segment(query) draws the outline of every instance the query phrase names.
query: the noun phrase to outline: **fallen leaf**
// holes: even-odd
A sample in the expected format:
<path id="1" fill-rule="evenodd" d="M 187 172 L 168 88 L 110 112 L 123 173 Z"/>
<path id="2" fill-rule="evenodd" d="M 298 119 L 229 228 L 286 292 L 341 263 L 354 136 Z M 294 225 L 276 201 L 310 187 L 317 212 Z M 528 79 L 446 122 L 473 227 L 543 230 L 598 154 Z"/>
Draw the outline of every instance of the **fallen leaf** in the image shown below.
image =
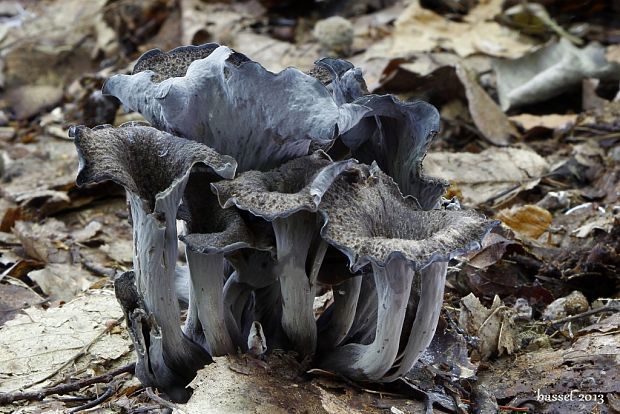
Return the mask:
<path id="1" fill-rule="evenodd" d="M 509 209 L 504 209 L 497 213 L 496 218 L 500 220 L 518 234 L 534 239 L 540 237 L 549 227 L 553 219 L 553 217 L 550 212 L 543 208 L 535 205 L 527 204 L 528 205 L 516 206 Z"/>
<path id="2" fill-rule="evenodd" d="M 50 299 L 64 301 L 68 301 L 74 298 L 82 291 L 88 289 L 91 284 L 98 279 L 87 271 L 83 269 L 81 265 L 76 265 L 56 263 L 49 263 L 45 268 L 29 272 L 28 277 L 33 280 Z"/>
<path id="3" fill-rule="evenodd" d="M 515 400 L 519 401 L 536 399 L 538 394 L 549 395 L 559 394 L 569 396 L 573 391 L 573 400 L 546 402 L 536 411 L 546 413 L 561 412 L 604 412 L 603 396 L 620 392 L 620 331 L 603 333 L 595 332 L 579 337 L 569 348 L 555 350 L 547 348 L 538 349 L 512 357 L 498 360 L 486 370 L 479 372 L 479 382 L 487 386 L 498 400 Z M 589 395 L 594 398 L 588 401 L 579 401 L 577 394 Z"/>
<path id="4" fill-rule="evenodd" d="M 12 111 L 15 118 L 19 120 L 24 120 L 28 119 L 44 110 L 52 107 L 59 103 L 63 96 L 63 90 L 61 87 L 52 85 L 25 85 L 11 89 L 6 96 L 7 102 Z"/>
<path id="5" fill-rule="evenodd" d="M 98 221 L 91 221 L 87 226 L 72 233 L 72 237 L 76 242 L 80 242 L 82 243 L 90 240 L 96 236 L 101 230 L 104 226 Z"/>
<path id="6" fill-rule="evenodd" d="M 492 20 L 493 16 L 501 12 L 501 1 L 493 0 L 483 3 L 472 9 L 463 22 L 457 22 L 449 20 L 430 10 L 424 8 L 415 0 L 406 8 L 396 21 L 394 25 L 394 31 L 390 39 L 390 47 L 387 54 L 392 57 L 402 57 L 417 52 L 429 52 L 437 48 L 441 48 L 454 51 L 457 55 L 464 57 L 477 53 L 483 53 L 491 56 L 506 57 L 517 57 L 521 56 L 534 48 L 535 42 L 513 30 L 501 26 Z"/>
<path id="7" fill-rule="evenodd" d="M 540 176 L 547 172 L 548 164 L 546 160 L 535 152 L 527 149 L 507 147 L 508 148 L 489 148 L 477 154 L 463 152 L 459 153 L 437 152 L 429 152 L 424 161 L 424 171 L 428 175 L 444 179 L 456 184 L 463 195 L 463 202 L 474 206 L 484 203 L 491 199 L 500 199 L 513 193 L 535 187 L 540 180 Z"/>
<path id="8" fill-rule="evenodd" d="M 582 80 L 588 78 L 593 78 L 609 80 L 620 80 L 620 64 L 615 62 L 608 62 L 605 57 L 605 49 L 598 44 L 593 43 L 580 50 L 567 40 L 562 39 L 558 42 L 554 42 L 543 48 L 520 58 L 512 60 L 494 60 L 494 67 L 497 74 L 497 88 L 502 109 L 506 110 L 529 104 L 545 101 L 581 84 Z"/>
<path id="9" fill-rule="evenodd" d="M 496 233 L 489 233 L 483 240 L 481 250 L 476 252 L 467 260 L 467 264 L 478 269 L 482 269 L 486 268 L 500 260 L 508 250 L 514 251 L 523 250 L 520 244 L 514 240 L 510 240 Z"/>
<path id="10" fill-rule="evenodd" d="M 559 114 L 537 115 L 522 113 L 522 114 L 511 116 L 509 119 L 521 126 L 524 130 L 528 131 L 534 128 L 539 127 L 545 128 L 553 130 L 566 128 L 571 125 L 576 125 L 578 118 L 578 114 Z"/>
<path id="11" fill-rule="evenodd" d="M 495 353 L 501 355 L 505 353 L 509 355 L 513 353 L 516 348 L 514 326 L 511 309 L 504 306 L 498 296 L 495 296 L 492 306 L 488 309 L 480 303 L 479 299 L 470 293 L 469 295 L 461 299 L 461 310 L 459 318 L 459 326 L 471 335 L 477 336 L 479 340 L 478 349 L 481 359 L 485 360 Z"/>
<path id="12" fill-rule="evenodd" d="M 30 289 L 22 286 L 9 284 L 0 284 L 0 327 L 7 321 L 13 318 L 25 309 L 31 306 L 43 303 L 44 299 Z"/>
<path id="13" fill-rule="evenodd" d="M 487 140 L 495 145 L 505 146 L 509 144 L 512 137 L 518 136 L 517 131 L 497 104 L 491 98 L 478 83 L 471 71 L 462 65 L 456 65 L 456 74 L 463 85 L 466 94 L 470 114 L 476 126 Z"/>
<path id="14" fill-rule="evenodd" d="M 46 377 L 72 358 L 85 346 L 92 342 L 102 332 L 106 329 L 106 322 L 122 317 L 122 312 L 112 291 L 98 291 L 77 298 L 61 307 L 44 310 L 33 308 L 24 309 L 23 314 L 7 322 L 0 329 L 0 377 L 4 380 L 0 381 L 0 392 L 10 392 Z M 75 361 L 66 371 L 74 372 L 94 364 L 105 364 L 109 367 L 110 362 L 115 361 L 130 352 L 132 344 L 127 334 L 108 334 L 99 338 L 94 342 L 85 356 Z M 46 386 L 45 381 L 40 387 Z"/>

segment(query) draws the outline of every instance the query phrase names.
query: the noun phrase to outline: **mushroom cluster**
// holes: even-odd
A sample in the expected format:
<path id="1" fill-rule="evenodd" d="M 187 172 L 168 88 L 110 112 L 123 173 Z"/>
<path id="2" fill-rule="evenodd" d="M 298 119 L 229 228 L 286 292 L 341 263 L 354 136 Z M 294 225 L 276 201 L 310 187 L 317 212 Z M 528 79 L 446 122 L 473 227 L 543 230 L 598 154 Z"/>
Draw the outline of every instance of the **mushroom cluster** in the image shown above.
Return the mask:
<path id="1" fill-rule="evenodd" d="M 134 123 L 119 126 L 73 127 L 70 131 L 80 157 L 78 185 L 112 180 L 126 188 L 133 226 L 134 268 L 115 279 L 115 292 L 124 312 L 137 355 L 137 376 L 145 385 L 157 387 L 179 402 L 189 398 L 187 386 L 198 369 L 211 362 L 213 356 L 243 352 L 259 354 L 277 349 L 293 350 L 312 363 L 355 380 L 389 382 L 408 372 L 432 339 L 439 316 L 448 260 L 476 248 L 494 224 L 475 212 L 441 208 L 446 182 L 422 175 L 421 163 L 429 144 L 439 127 L 439 115 L 433 106 L 423 102 L 403 102 L 390 95 L 369 95 L 359 69 L 344 60 L 322 58 L 308 74 L 291 67 L 276 74 L 225 46 L 208 44 L 178 48 L 166 53 L 156 49 L 145 54 L 137 62 L 132 74 L 111 76 L 102 91 L 118 98 L 125 107 L 140 113 L 150 124 Z M 312 309 L 316 294 L 332 288 L 334 301 L 316 320 Z M 179 265 L 179 238 L 185 246 L 186 266 Z M 180 302 L 186 302 L 186 316 L 182 322 Z"/>

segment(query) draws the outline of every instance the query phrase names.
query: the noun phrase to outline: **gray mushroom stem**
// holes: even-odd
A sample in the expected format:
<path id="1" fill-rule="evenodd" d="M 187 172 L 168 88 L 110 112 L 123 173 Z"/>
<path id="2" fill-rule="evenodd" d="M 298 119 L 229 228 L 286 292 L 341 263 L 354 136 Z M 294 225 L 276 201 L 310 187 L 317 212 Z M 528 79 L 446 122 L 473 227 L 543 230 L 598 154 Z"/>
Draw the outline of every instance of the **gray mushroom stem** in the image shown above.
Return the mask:
<path id="1" fill-rule="evenodd" d="M 373 264 L 373 272 L 378 300 L 378 310 L 375 337 L 372 343 L 368 345 L 356 344 L 348 344 L 334 350 L 320 363 L 325 369 L 334 370 L 352 378 L 374 381 L 379 381 L 391 367 L 397 355 L 399 347 L 399 340 L 411 287 L 414 272 L 411 266 L 401 259 L 393 259 L 383 267 Z"/>
<path id="2" fill-rule="evenodd" d="M 282 327 L 293 344 L 294 348 L 303 355 L 313 354 L 316 347 L 317 333 L 313 310 L 313 304 L 316 288 L 316 273 L 314 281 L 309 277 L 305 270 L 306 261 L 312 240 L 316 231 L 316 215 L 302 210 L 287 217 L 277 218 L 273 221 L 273 225 L 276 238 L 280 283 L 283 304 Z"/>
<path id="3" fill-rule="evenodd" d="M 328 349 L 340 345 L 349 332 L 355 318 L 355 310 L 359 298 L 362 285 L 362 276 L 355 276 L 346 280 L 339 285 L 333 287 L 334 295 L 334 304 L 330 306 L 332 308 L 329 322 L 324 332 L 320 332 L 318 345 L 319 349 Z"/>
<path id="4" fill-rule="evenodd" d="M 246 344 L 247 331 L 251 326 L 252 322 L 257 321 L 270 333 L 275 332 L 280 326 L 279 319 L 276 323 L 268 316 L 273 313 L 274 309 L 281 306 L 279 302 L 280 296 L 280 288 L 276 271 L 276 262 L 271 252 L 248 249 L 244 249 L 232 253 L 226 257 L 236 270 L 226 282 L 224 289 L 224 298 L 226 323 L 235 343 L 245 348 Z M 248 304 L 253 300 L 250 319 L 245 318 L 248 308 Z M 258 290 L 265 291 L 273 291 L 273 294 L 257 294 Z"/>
<path id="5" fill-rule="evenodd" d="M 393 381 L 409 372 L 425 349 L 429 346 L 433 338 L 437 325 L 443 301 L 443 295 L 447 270 L 447 262 L 435 262 L 420 271 L 420 288 L 419 301 L 413 325 L 412 325 L 406 347 L 397 357 L 393 367 L 383 380 L 387 382 Z"/>
<path id="6" fill-rule="evenodd" d="M 318 348 L 322 350 L 333 348 L 341 344 L 349 332 L 353 324 L 355 317 L 357 304 L 360 294 L 362 282 L 362 276 L 355 276 L 346 280 L 341 284 L 333 287 L 333 294 L 334 302 L 330 307 L 330 318 L 325 330 L 319 333 L 318 344 Z"/>
<path id="7" fill-rule="evenodd" d="M 224 302 L 222 293 L 224 284 L 224 253 L 204 254 L 187 249 L 186 255 L 191 275 L 192 291 L 208 350 L 213 356 L 218 356 L 235 353 L 235 347 L 226 325 L 224 315 Z"/>
<path id="8" fill-rule="evenodd" d="M 148 355 L 148 359 L 141 362 L 151 369 L 154 385 L 161 387 L 177 399 L 182 400 L 189 396 L 188 392 L 183 390 L 183 381 L 191 381 L 190 374 L 211 360 L 209 355 L 198 347 L 182 332 L 180 324 L 180 310 L 174 286 L 174 267 L 166 264 L 176 262 L 177 248 L 175 219 L 176 213 L 174 204 L 165 201 L 156 206 L 156 211 L 163 220 L 158 220 L 154 214 L 148 214 L 142 200 L 132 193 L 128 194 L 134 228 L 134 264 L 136 289 L 144 304 L 145 318 L 150 314 L 154 320 L 150 323 L 149 338 L 144 338 L 142 331 L 134 330 L 134 341 L 138 342 Z"/>

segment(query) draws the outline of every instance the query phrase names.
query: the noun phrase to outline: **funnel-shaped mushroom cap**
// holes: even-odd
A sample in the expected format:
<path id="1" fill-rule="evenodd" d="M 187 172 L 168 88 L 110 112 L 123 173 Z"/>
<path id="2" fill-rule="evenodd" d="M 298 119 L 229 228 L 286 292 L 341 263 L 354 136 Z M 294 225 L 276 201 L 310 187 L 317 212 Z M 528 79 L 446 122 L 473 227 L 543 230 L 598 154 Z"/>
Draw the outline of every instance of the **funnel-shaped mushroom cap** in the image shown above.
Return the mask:
<path id="1" fill-rule="evenodd" d="M 422 176 L 422 161 L 433 138 L 439 130 L 440 117 L 436 107 L 424 102 L 402 102 L 390 95 L 381 96 L 375 95 L 367 95 L 358 99 L 354 102 L 372 109 L 358 125 L 342 136 L 342 140 L 352 151 L 354 157 L 362 162 L 369 164 L 376 161 L 381 169 L 394 178 L 404 194 L 414 196 L 425 210 L 437 207 L 447 185 L 445 181 Z"/>
<path id="2" fill-rule="evenodd" d="M 133 70 L 132 75 L 144 71 L 150 71 L 154 72 L 152 80 L 156 82 L 160 82 L 166 79 L 174 77 L 181 77 L 185 75 L 191 63 L 196 60 L 205 58 L 220 46 L 215 43 L 209 43 L 198 46 L 191 45 L 178 47 L 166 53 L 159 49 L 152 49 L 142 55 L 135 64 Z M 243 54 L 236 53 L 240 60 L 249 60 Z"/>
<path id="3" fill-rule="evenodd" d="M 355 164 L 355 160 L 332 162 L 325 153 L 318 151 L 312 155 L 292 160 L 281 166 L 268 172 L 250 171 L 240 174 L 236 179 L 229 181 L 222 181 L 212 184 L 222 207 L 227 208 L 234 205 L 255 215 L 271 221 L 279 217 L 287 217 L 299 211 L 315 211 L 324 193 L 341 173 Z"/>
<path id="4" fill-rule="evenodd" d="M 318 79 L 331 91 L 335 101 L 339 104 L 347 102 L 352 102 L 363 95 L 368 94 L 367 86 L 363 78 L 361 69 L 355 67 L 349 62 L 345 60 L 325 57 L 315 62 L 315 67 L 308 73 L 312 76 Z"/>
<path id="5" fill-rule="evenodd" d="M 187 248 L 195 252 L 205 254 L 229 253 L 239 249 L 249 248 L 264 251 L 275 251 L 275 242 L 269 228 L 258 224 L 253 226 L 245 222 L 237 209 L 222 209 L 217 206 L 216 208 L 208 209 L 209 223 L 212 224 L 207 227 L 201 225 L 199 229 L 193 228 L 196 233 L 192 233 L 179 237 L 187 246 Z"/>
<path id="6" fill-rule="evenodd" d="M 140 197 L 149 207 L 150 212 L 155 210 L 157 200 L 161 199 L 179 183 L 185 180 L 194 164 L 203 163 L 217 176 L 230 179 L 235 175 L 236 161 L 228 156 L 223 156 L 203 144 L 179 138 L 151 127 L 129 124 L 118 128 L 107 126 L 90 129 L 83 126 L 72 127 L 70 134 L 74 139 L 79 154 L 79 168 L 77 180 L 78 185 L 111 180 L 121 185 L 128 191 Z"/>
<path id="7" fill-rule="evenodd" d="M 413 198 L 402 196 L 398 187 L 391 178 L 379 170 L 376 164 L 370 167 L 363 165 L 357 167 L 357 175 L 345 174 L 337 179 L 324 195 L 319 208 L 326 221 L 321 231 L 322 236 L 327 242 L 336 247 L 348 256 L 352 270 L 356 271 L 369 263 L 384 267 L 392 258 L 401 258 L 412 264 L 415 271 L 421 269 L 433 262 L 442 261 L 446 262 L 456 255 L 478 248 L 482 239 L 496 223 L 488 221 L 474 211 L 449 211 L 443 210 L 421 211 Z"/>
<path id="8" fill-rule="evenodd" d="M 320 81 L 294 68 L 288 68 L 277 74 L 272 73 L 223 45 L 208 53 L 213 44 L 202 48 L 178 48 L 169 53 L 151 52 L 139 62 L 138 68 L 141 72 L 131 75 L 115 75 L 106 82 L 103 91 L 116 97 L 129 108 L 137 111 L 158 128 L 209 145 L 221 153 L 233 156 L 238 161 L 240 172 L 251 169 L 268 170 L 287 160 L 307 154 L 311 143 L 326 146 L 339 134 L 352 128 L 369 109 L 355 104 L 338 105 Z M 180 67 L 188 67 L 183 77 L 169 77 L 184 71 L 168 69 L 178 61 Z M 209 55 L 194 61 L 188 66 L 187 61 L 203 55 Z"/>

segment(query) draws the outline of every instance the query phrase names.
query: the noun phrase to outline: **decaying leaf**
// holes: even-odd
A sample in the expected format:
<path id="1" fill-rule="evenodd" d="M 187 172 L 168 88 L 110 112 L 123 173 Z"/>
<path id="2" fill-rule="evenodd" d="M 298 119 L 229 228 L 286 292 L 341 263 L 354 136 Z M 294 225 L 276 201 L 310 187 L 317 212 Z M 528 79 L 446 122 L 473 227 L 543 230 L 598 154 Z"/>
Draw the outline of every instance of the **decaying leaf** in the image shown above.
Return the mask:
<path id="1" fill-rule="evenodd" d="M 43 303 L 44 299 L 30 289 L 19 285 L 7 284 L 0 284 L 0 327 L 8 320 L 13 318 L 25 308 Z"/>
<path id="2" fill-rule="evenodd" d="M 461 65 L 456 65 L 456 74 L 463 85 L 467 99 L 470 113 L 475 124 L 487 140 L 496 145 L 508 145 L 511 138 L 518 135 L 517 131 L 500 108 L 484 90 L 478 83 L 472 73 L 468 69 Z"/>
<path id="3" fill-rule="evenodd" d="M 124 330 L 104 335 L 96 340 L 99 334 L 106 330 L 106 324 L 121 317 L 122 312 L 112 292 L 100 290 L 79 297 L 61 307 L 44 310 L 33 308 L 24 310 L 25 315 L 19 315 L 0 328 L 0 392 L 9 392 L 43 379 L 72 358 L 83 348 L 94 341 L 86 356 L 75 361 L 67 370 L 73 372 L 78 371 L 82 368 L 99 364 L 109 364 L 130 352 L 130 342 Z"/>
<path id="4" fill-rule="evenodd" d="M 490 148 L 477 154 L 461 152 L 463 153 L 432 152 L 427 155 L 424 161 L 425 174 L 445 179 L 457 185 L 463 194 L 463 202 L 474 205 L 478 205 L 493 199 L 497 201 L 501 196 L 505 198 L 514 193 L 535 187 L 548 168 L 548 163 L 544 158 L 531 150 L 508 147 L 509 148 Z"/>
<path id="5" fill-rule="evenodd" d="M 578 338 L 569 348 L 555 350 L 547 348 L 532 351 L 510 358 L 503 358 L 496 362 L 490 369 L 479 374 L 479 381 L 486 385 L 498 399 L 512 400 L 516 405 L 523 401 L 536 399 L 538 393 L 548 395 L 559 394 L 568 396 L 573 390 L 573 401 L 568 400 L 552 402 L 545 406 L 544 413 L 561 412 L 596 412 L 602 408 L 600 404 L 604 402 L 604 396 L 620 392 L 620 331 L 594 332 Z M 589 395 L 591 399 L 580 401 L 577 394 Z M 618 323 L 618 317 L 612 323 Z"/>
<path id="6" fill-rule="evenodd" d="M 541 207 L 535 205 L 527 204 L 528 205 L 516 206 L 509 209 L 502 210 L 495 216 L 518 234 L 531 238 L 536 239 L 542 235 L 548 228 L 552 222 L 553 217 L 549 211 Z"/>
<path id="7" fill-rule="evenodd" d="M 575 86 L 581 84 L 583 79 L 592 78 L 611 80 L 620 80 L 620 64 L 616 62 L 607 62 L 605 55 L 605 50 L 601 45 L 593 43 L 580 50 L 566 39 L 562 39 L 558 42 L 554 42 L 543 48 L 516 60 L 495 60 L 494 65 L 497 75 L 497 81 L 500 104 L 504 110 L 543 101 L 558 95 Z"/>
<path id="8" fill-rule="evenodd" d="M 467 15 L 464 22 L 456 22 L 448 20 L 432 11 L 423 8 L 417 0 L 410 4 L 395 22 L 395 27 L 389 52 L 390 56 L 406 56 L 413 52 L 430 51 L 438 47 L 453 51 L 462 58 L 475 53 L 484 53 L 492 56 L 513 57 L 521 56 L 532 49 L 535 43 L 531 40 L 508 28 L 501 26 L 492 20 L 495 15 L 501 12 L 501 1 L 494 0 L 482 3 Z"/>
<path id="9" fill-rule="evenodd" d="M 195 390 L 187 404 L 177 404 L 179 409 L 188 414 L 235 414 L 243 412 L 262 414 L 306 413 L 331 414 L 357 413 L 356 407 L 363 407 L 362 412 L 370 414 L 385 413 L 384 406 L 392 406 L 405 412 L 423 412 L 424 403 L 414 400 L 362 392 L 341 383 L 335 383 L 319 378 L 311 380 L 302 377 L 304 370 L 290 354 L 273 353 L 264 361 L 245 356 L 214 357 L 215 362 L 202 369 L 190 385 Z"/>
<path id="10" fill-rule="evenodd" d="M 461 300 L 461 312 L 459 318 L 459 324 L 467 333 L 479 337 L 479 342 L 478 349 L 481 359 L 487 359 L 493 354 L 498 352 L 500 356 L 505 353 L 509 355 L 513 353 L 516 348 L 514 326 L 511 309 L 504 306 L 498 296 L 495 297 L 491 308 L 486 308 L 472 293 Z"/>
<path id="11" fill-rule="evenodd" d="M 92 274 L 84 270 L 81 265 L 72 265 L 68 263 L 51 263 L 42 269 L 29 272 L 28 277 L 37 283 L 37 284 L 46 295 L 55 300 L 68 301 L 74 298 L 78 293 L 87 289 L 97 279 Z"/>

